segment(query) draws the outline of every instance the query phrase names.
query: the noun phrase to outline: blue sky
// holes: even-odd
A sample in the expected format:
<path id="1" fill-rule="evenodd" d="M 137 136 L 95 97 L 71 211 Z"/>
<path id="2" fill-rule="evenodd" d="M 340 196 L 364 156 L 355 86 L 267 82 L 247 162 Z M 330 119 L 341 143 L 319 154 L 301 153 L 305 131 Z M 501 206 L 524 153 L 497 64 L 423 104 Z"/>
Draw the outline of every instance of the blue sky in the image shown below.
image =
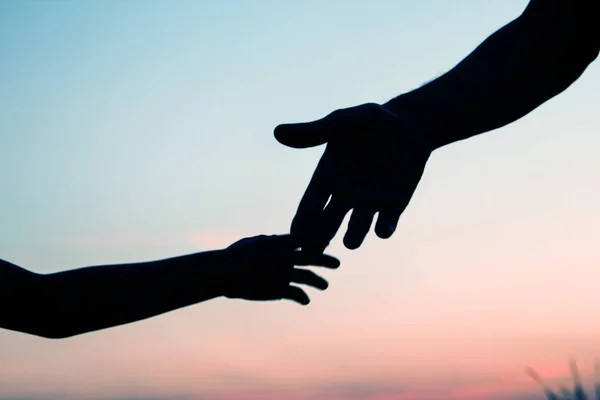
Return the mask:
<path id="1" fill-rule="evenodd" d="M 408 2 L 375 2 L 367 8 L 363 2 L 305 2 L 296 4 L 273 1 L 174 2 L 161 1 L 95 2 L 30 2 L 2 2 L 0 45 L 4 62 L 0 66 L 2 125 L 2 186 L 9 188 L 3 201 L 11 226 L 1 237 L 28 252 L 33 243 L 52 253 L 57 244 L 47 242 L 49 237 L 116 234 L 135 231 L 166 232 L 212 227 L 240 227 L 239 219 L 254 231 L 284 231 L 320 150 L 295 154 L 292 163 L 283 163 L 294 154 L 274 142 L 271 131 L 280 122 L 314 118 L 340 107 L 368 101 L 383 101 L 443 73 L 477 44 L 480 39 L 521 11 L 523 1 L 504 2 L 492 12 L 473 1 L 456 9 L 441 1 L 416 6 Z M 42 256 L 39 268 L 63 268 L 65 261 Z M 450 43 L 438 43 L 450 32 L 456 39 Z M 461 26 L 460 18 L 471 20 L 470 26 Z"/>
<path id="2" fill-rule="evenodd" d="M 526 7 L 526 0 L 316 1 L 127 1 L 0 1 L 0 186 L 3 190 L 0 217 L 0 257 L 40 273 L 84 266 L 153 259 L 225 246 L 246 235 L 285 232 L 323 148 L 300 151 L 284 148 L 273 139 L 272 130 L 279 123 L 316 119 L 338 108 L 371 101 L 380 102 L 419 86 L 450 69 L 494 31 L 514 18 Z M 393 239 L 384 242 L 370 236 L 358 252 L 343 250 L 339 236 L 329 251 L 342 259 L 342 269 L 326 275 L 332 285 L 326 293 L 314 293 L 312 305 L 303 310 L 289 303 L 257 304 L 218 300 L 143 322 L 58 343 L 4 331 L 0 332 L 0 396 L 71 396 L 79 398 L 109 398 L 131 396 L 193 396 L 204 383 L 213 394 L 233 385 L 241 390 L 277 390 L 298 385 L 314 391 L 327 386 L 356 387 L 357 382 L 387 393 L 390 381 L 416 393 L 432 386 L 455 391 L 511 385 L 521 390 L 522 367 L 530 362 L 552 371 L 572 354 L 588 359 L 598 354 L 596 312 L 600 303 L 596 288 L 600 255 L 596 241 L 600 233 L 597 105 L 600 101 L 600 71 L 595 63 L 569 90 L 510 127 L 441 149 L 432 156 L 422 182 Z"/>

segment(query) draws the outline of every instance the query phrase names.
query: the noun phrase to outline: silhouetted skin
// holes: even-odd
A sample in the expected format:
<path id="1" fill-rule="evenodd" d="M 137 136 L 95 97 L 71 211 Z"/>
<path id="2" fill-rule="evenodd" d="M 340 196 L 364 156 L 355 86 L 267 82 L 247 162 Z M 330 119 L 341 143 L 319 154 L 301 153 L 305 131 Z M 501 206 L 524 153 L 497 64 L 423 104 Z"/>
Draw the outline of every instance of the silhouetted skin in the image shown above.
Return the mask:
<path id="1" fill-rule="evenodd" d="M 263 235 L 240 240 L 225 249 L 192 254 L 163 260 L 130 264 L 89 267 L 44 275 L 34 273 L 0 259 L 0 327 L 47 338 L 64 338 L 137 321 L 218 297 L 259 301 L 286 299 L 305 305 L 311 301 L 300 287 L 291 284 L 305 284 L 324 291 L 328 286 L 328 282 L 310 270 L 294 267 L 312 265 L 336 269 L 340 264 L 337 259 L 328 255 L 309 254 L 298 250 L 299 243 L 291 235 L 271 236 Z"/>
<path id="2" fill-rule="evenodd" d="M 573 381 L 573 390 L 563 387 L 560 388 L 561 395 L 559 395 L 550 389 L 543 381 L 537 373 L 531 368 L 526 368 L 526 373 L 541 386 L 542 390 L 543 390 L 547 400 L 587 400 L 589 399 L 583 387 L 579 371 L 575 361 L 570 361 L 570 368 Z M 595 366 L 595 400 L 600 400 L 600 374 L 599 376 L 600 366 L 596 361 Z"/>
<path id="3" fill-rule="evenodd" d="M 600 47 L 600 25 L 598 21 L 598 2 L 594 0 L 531 0 L 525 11 L 517 18 L 493 34 L 452 70 L 419 88 L 382 104 L 371 103 L 334 111 L 320 120 L 304 123 L 283 124 L 275 127 L 275 137 L 280 143 L 293 148 L 304 148 L 327 144 L 325 151 L 304 194 L 292 223 L 291 232 L 301 237 L 303 248 L 322 251 L 337 232 L 345 215 L 352 209 L 350 221 L 343 241 L 348 249 L 358 249 L 370 230 L 374 217 L 378 213 L 375 229 L 377 236 L 384 239 L 391 237 L 421 178 L 431 152 L 445 145 L 505 126 L 521 118 L 563 91 L 578 79 L 591 62 L 597 58 Z"/>

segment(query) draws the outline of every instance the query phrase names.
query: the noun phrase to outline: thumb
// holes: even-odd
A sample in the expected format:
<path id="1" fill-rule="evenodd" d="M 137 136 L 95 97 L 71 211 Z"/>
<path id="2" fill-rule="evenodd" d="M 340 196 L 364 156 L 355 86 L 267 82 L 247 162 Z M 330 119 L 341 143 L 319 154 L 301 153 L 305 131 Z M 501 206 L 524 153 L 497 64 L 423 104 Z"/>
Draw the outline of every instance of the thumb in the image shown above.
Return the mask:
<path id="1" fill-rule="evenodd" d="M 277 141 L 286 146 L 294 148 L 306 148 L 318 146 L 326 143 L 331 137 L 331 128 L 326 116 L 325 118 L 311 122 L 288 124 L 282 124 L 276 127 L 274 131 L 274 135 Z"/>

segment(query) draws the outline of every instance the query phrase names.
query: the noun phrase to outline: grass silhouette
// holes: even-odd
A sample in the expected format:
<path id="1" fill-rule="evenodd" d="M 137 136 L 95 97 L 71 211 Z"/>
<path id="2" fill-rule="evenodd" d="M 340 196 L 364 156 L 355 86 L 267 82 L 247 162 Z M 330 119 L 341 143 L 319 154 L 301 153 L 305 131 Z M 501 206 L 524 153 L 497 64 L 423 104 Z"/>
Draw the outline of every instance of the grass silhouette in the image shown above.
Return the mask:
<path id="1" fill-rule="evenodd" d="M 562 386 L 559 390 L 560 394 L 557 393 L 548 387 L 548 386 L 534 369 L 530 367 L 526 368 L 526 372 L 532 379 L 538 383 L 544 392 L 547 400 L 592 400 L 592 397 L 585 392 L 577 365 L 575 361 L 571 360 L 569 364 L 573 381 L 573 387 L 572 389 Z M 594 400 L 600 400 L 600 362 L 596 361 L 594 365 Z"/>

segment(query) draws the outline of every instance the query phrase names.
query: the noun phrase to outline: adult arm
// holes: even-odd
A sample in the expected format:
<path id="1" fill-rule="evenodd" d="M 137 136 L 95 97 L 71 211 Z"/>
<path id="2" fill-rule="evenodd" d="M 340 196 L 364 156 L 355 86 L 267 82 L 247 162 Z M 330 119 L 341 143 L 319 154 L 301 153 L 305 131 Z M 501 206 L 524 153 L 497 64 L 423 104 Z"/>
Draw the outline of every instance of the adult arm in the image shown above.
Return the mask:
<path id="1" fill-rule="evenodd" d="M 419 113 L 430 127 L 432 148 L 436 148 L 505 126 L 521 118 L 566 89 L 579 78 L 589 65 L 597 58 L 600 48 L 600 3 L 596 0 L 531 0 L 523 13 L 517 18 L 490 36 L 457 66 L 442 76 L 421 87 L 388 102 L 385 106 L 395 112 L 401 112 L 406 107 Z"/>

